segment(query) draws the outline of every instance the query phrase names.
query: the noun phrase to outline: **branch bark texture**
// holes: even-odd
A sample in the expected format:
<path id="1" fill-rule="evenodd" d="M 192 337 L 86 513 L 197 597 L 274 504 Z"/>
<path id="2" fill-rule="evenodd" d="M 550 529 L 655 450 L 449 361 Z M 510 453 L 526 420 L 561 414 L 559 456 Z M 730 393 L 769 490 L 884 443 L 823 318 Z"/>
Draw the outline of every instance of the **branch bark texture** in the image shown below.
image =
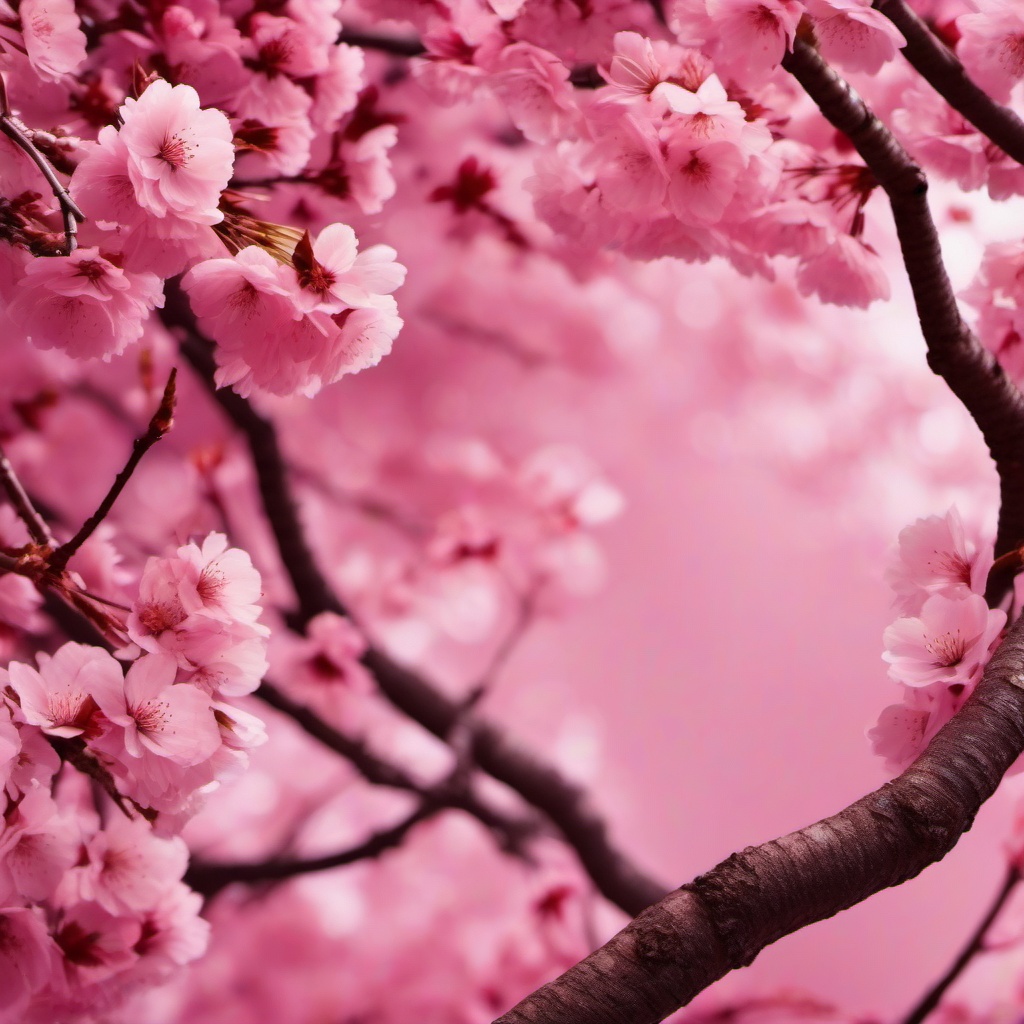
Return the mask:
<path id="1" fill-rule="evenodd" d="M 970 79 L 956 55 L 936 37 L 921 18 L 902 0 L 875 0 L 873 6 L 898 28 L 907 41 L 902 53 L 911 66 L 966 120 L 1017 162 L 1024 164 L 1024 122 L 1011 110 L 996 102 Z"/>
<path id="2" fill-rule="evenodd" d="M 786 55 L 783 65 L 799 82 L 831 124 L 848 137 L 889 198 L 905 267 L 910 281 L 931 369 L 943 378 L 977 423 L 994 461 L 1000 479 L 1001 503 L 995 550 L 996 558 L 1024 544 L 1024 397 L 962 319 L 943 261 L 937 230 L 927 204 L 927 178 L 885 126 L 806 41 L 797 38 L 793 52 Z"/>
<path id="3" fill-rule="evenodd" d="M 960 713 L 939 732 L 923 755 L 897 778 L 837 814 L 777 840 L 743 850 L 642 913 L 606 945 L 502 1016 L 495 1024 L 653 1024 L 675 1011 L 728 971 L 750 964 L 764 947 L 799 928 L 831 916 L 888 887 L 899 885 L 949 853 L 1024 746 L 1024 621 L 1016 622 L 988 666 L 983 679 Z"/>

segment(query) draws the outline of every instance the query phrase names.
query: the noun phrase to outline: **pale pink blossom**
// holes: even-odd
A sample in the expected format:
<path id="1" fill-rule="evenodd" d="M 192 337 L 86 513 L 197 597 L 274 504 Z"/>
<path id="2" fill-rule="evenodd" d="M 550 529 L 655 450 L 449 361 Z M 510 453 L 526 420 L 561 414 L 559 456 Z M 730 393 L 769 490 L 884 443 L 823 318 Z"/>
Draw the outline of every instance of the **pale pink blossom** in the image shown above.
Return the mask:
<path id="1" fill-rule="evenodd" d="M 349 619 L 330 612 L 324 612 L 310 620 L 306 632 L 307 639 L 299 645 L 301 660 L 298 667 L 303 679 L 315 685 L 338 684 L 349 692 L 363 694 L 373 692 L 374 686 L 373 679 L 359 661 L 367 647 L 367 640 Z"/>
<path id="2" fill-rule="evenodd" d="M 220 738 L 208 695 L 190 684 L 174 685 L 177 668 L 176 659 L 160 654 L 147 654 L 133 663 L 120 687 L 105 685 L 96 688 L 95 699 L 106 716 L 113 724 L 123 727 L 123 745 L 131 758 L 143 758 L 147 753 L 186 766 L 198 764 L 211 756 L 220 744 Z"/>
<path id="3" fill-rule="evenodd" d="M 148 824 L 140 819 L 130 821 L 120 814 L 86 843 L 83 856 L 86 860 L 79 883 L 83 899 L 93 900 L 111 914 L 138 914 L 155 906 L 163 894 L 181 880 L 188 863 L 188 849 L 180 838 L 161 839 L 154 836 Z"/>
<path id="4" fill-rule="evenodd" d="M 860 71 L 870 74 L 876 74 L 883 64 L 893 59 L 899 49 L 906 45 L 904 37 L 890 20 L 872 8 L 870 0 L 805 0 L 808 12 L 815 19 L 815 31 L 823 57 L 848 71 Z"/>
<path id="5" fill-rule="evenodd" d="M 63 965 L 73 992 L 80 987 L 96 985 L 130 968 L 139 958 L 134 948 L 142 937 L 141 922 L 136 918 L 114 915 L 93 902 L 77 903 L 63 911 L 54 929 L 53 938 L 63 957 Z"/>
<path id="6" fill-rule="evenodd" d="M 951 507 L 944 516 L 931 516 L 920 519 L 900 532 L 898 560 L 886 571 L 886 579 L 895 590 L 901 611 L 908 616 L 918 614 L 927 598 L 935 594 L 942 594 L 947 597 L 964 597 L 971 593 L 984 594 L 988 575 L 993 561 L 992 545 L 980 542 L 976 536 L 968 537 L 957 508 Z"/>
<path id="7" fill-rule="evenodd" d="M 892 115 L 893 127 L 927 169 L 956 182 L 965 190 L 978 189 L 985 183 L 991 160 L 989 141 L 925 83 L 915 82 L 902 92 L 900 104 Z"/>
<path id="8" fill-rule="evenodd" d="M 327 68 L 316 77 L 312 105 L 309 112 L 310 121 L 319 129 L 330 129 L 355 108 L 360 90 L 363 86 L 365 58 L 361 48 L 339 43 L 330 48 Z"/>
<path id="9" fill-rule="evenodd" d="M 235 144 L 240 150 L 234 171 L 243 180 L 277 175 L 292 176 L 300 174 L 308 164 L 315 132 L 308 116 L 313 101 L 307 92 L 286 77 L 277 77 L 269 80 L 261 76 L 254 76 L 246 89 L 233 99 L 232 110 L 235 115 Z"/>
<path id="10" fill-rule="evenodd" d="M 1024 12 L 1014 0 L 986 0 L 977 5 L 977 13 L 962 14 L 957 20 L 956 25 L 961 37 L 956 52 L 974 80 L 997 100 L 1006 101 L 1011 90 L 1024 76 Z"/>
<path id="11" fill-rule="evenodd" d="M 393 262 L 388 247 L 376 247 L 366 252 L 364 261 L 349 262 L 354 235 L 338 224 L 327 236 L 320 251 L 327 264 L 303 267 L 307 306 L 326 300 L 327 308 L 350 299 L 367 305 L 331 313 L 314 311 L 305 316 L 299 304 L 300 282 L 294 270 L 283 267 L 261 249 L 248 246 L 233 259 L 207 261 L 194 268 L 183 281 L 196 312 L 210 336 L 217 340 L 217 385 L 233 385 L 240 394 L 249 395 L 256 387 L 282 396 L 299 392 L 310 396 L 342 376 L 375 365 L 388 351 L 402 324 L 394 298 L 385 294 L 372 294 L 366 289 L 396 286 L 405 269 Z"/>
<path id="12" fill-rule="evenodd" d="M 720 43 L 719 49 L 728 51 L 731 63 L 756 75 L 763 75 L 781 62 L 784 53 L 792 47 L 798 23 L 804 11 L 803 4 L 795 0 L 706 0 L 706 9 Z"/>
<path id="13" fill-rule="evenodd" d="M 39 901 L 51 896 L 76 859 L 79 845 L 75 830 L 70 820 L 60 814 L 47 786 L 35 785 L 25 793 L 16 805 L 11 805 L 0 826 L 0 894 L 16 893 L 22 900 Z"/>
<path id="14" fill-rule="evenodd" d="M 592 161 L 602 203 L 612 209 L 643 215 L 653 215 L 662 211 L 670 176 L 655 127 L 648 118 L 639 118 L 615 108 L 608 108 L 599 119 L 592 119 L 591 127 L 595 134 L 592 152 Z M 533 180 L 539 188 L 545 179 L 539 178 Z M 561 187 L 565 188 L 565 175 L 560 175 Z M 592 216 L 586 219 L 593 222 Z"/>
<path id="15" fill-rule="evenodd" d="M 31 260 L 17 294 L 8 311 L 11 319 L 37 348 L 58 348 L 77 358 L 108 360 L 142 335 L 149 310 L 163 304 L 162 284 L 155 274 L 131 273 L 122 269 L 103 256 L 96 247 L 78 249 L 70 255 Z"/>
<path id="16" fill-rule="evenodd" d="M 223 246 L 208 225 L 185 216 L 159 214 L 145 206 L 137 193 L 129 170 L 130 154 L 119 134 L 111 125 L 100 130 L 97 144 L 90 149 L 75 171 L 70 184 L 71 194 L 88 216 L 107 232 L 105 243 L 122 254 L 126 270 L 149 272 L 165 277 L 173 276 L 195 260 L 223 252 Z"/>
<path id="17" fill-rule="evenodd" d="M 177 656 L 180 668 L 190 673 L 189 681 L 211 693 L 226 696 L 237 696 L 250 693 L 257 687 L 268 667 L 266 655 L 268 628 L 258 623 L 222 620 L 198 615 L 187 620 L 186 624 L 167 639 L 162 649 Z"/>
<path id="18" fill-rule="evenodd" d="M 97 709 L 93 694 L 97 687 L 120 686 L 122 679 L 122 671 L 119 663 L 107 652 L 99 648 L 68 642 L 51 655 L 39 654 L 39 671 L 19 662 L 11 662 L 6 672 L 7 679 L 19 699 L 20 714 L 26 722 L 42 729 L 46 734 L 66 738 L 79 736 L 92 730 Z"/>
<path id="19" fill-rule="evenodd" d="M 199 916 L 203 899 L 182 883 L 177 883 L 167 890 L 152 909 L 142 918 L 143 936 L 135 949 L 145 959 L 169 966 L 186 964 L 200 957 L 205 951 L 209 942 L 210 924 Z"/>
<path id="20" fill-rule="evenodd" d="M 716 75 L 709 75 L 694 93 L 670 82 L 659 85 L 652 94 L 652 98 L 662 104 L 676 116 L 668 130 L 672 140 L 685 138 L 699 145 L 715 141 L 727 141 L 738 145 L 750 152 L 761 152 L 770 145 L 771 137 L 765 125 L 746 121 L 746 114 L 740 104 L 729 100 L 725 89 Z"/>
<path id="21" fill-rule="evenodd" d="M 32 997 L 44 989 L 53 979 L 55 967 L 59 961 L 59 952 L 48 932 L 42 912 L 37 909 L 14 906 L 0 907 L 0 1020 L 16 1022 Z"/>
<path id="22" fill-rule="evenodd" d="M 953 599 L 936 593 L 925 601 L 918 616 L 899 618 L 884 631 L 886 649 L 883 658 L 889 665 L 890 677 L 909 686 L 925 686 L 938 682 L 971 684 L 976 681 L 988 660 L 991 648 L 1005 626 L 1006 614 L 1002 609 L 989 609 L 982 596 L 975 594 Z"/>
<path id="23" fill-rule="evenodd" d="M 610 83 L 630 95 L 649 95 L 658 84 L 669 77 L 669 73 L 657 55 L 652 41 L 636 32 L 624 31 L 615 33 L 613 41 L 614 53 L 605 74 Z"/>
<path id="24" fill-rule="evenodd" d="M 380 213 L 387 201 L 395 194 L 396 184 L 392 173 L 389 152 L 396 145 L 398 138 L 397 128 L 392 124 L 382 124 L 353 140 L 343 139 L 339 144 L 336 161 L 344 176 L 344 195 L 339 197 L 350 199 L 366 214 Z"/>
<path id="25" fill-rule="evenodd" d="M 119 111 L 123 124 L 118 135 L 128 151 L 128 172 L 140 204 L 157 217 L 173 216 L 199 224 L 213 225 L 224 219 L 219 207 L 220 195 L 231 177 L 234 155 L 231 130 L 227 117 L 217 109 L 201 109 L 198 95 L 192 87 L 157 79 L 151 83 L 137 100 L 128 98 Z"/>
<path id="26" fill-rule="evenodd" d="M 727 207 L 736 193 L 740 176 L 747 162 L 742 152 L 734 143 L 723 141 L 712 142 L 706 145 L 695 145 L 684 138 L 673 138 L 668 142 L 667 165 L 669 180 L 667 196 L 670 209 L 680 220 L 711 224 L 721 221 Z"/>
<path id="27" fill-rule="evenodd" d="M 169 645 L 166 634 L 176 632 L 189 617 L 179 593 L 179 577 L 181 568 L 177 559 L 170 558 L 152 558 L 147 561 L 140 581 L 138 596 L 132 604 L 127 621 L 128 633 L 132 640 L 145 650 L 155 652 Z"/>
<path id="28" fill-rule="evenodd" d="M 247 31 L 250 52 L 248 61 L 254 69 L 269 79 L 282 75 L 287 75 L 293 78 L 307 78 L 317 75 L 326 70 L 328 61 L 324 40 L 313 31 L 311 26 L 289 17 L 283 17 L 257 11 L 251 18 Z"/>
<path id="29" fill-rule="evenodd" d="M 888 299 L 890 294 L 889 281 L 881 261 L 876 253 L 858 239 L 844 233 L 837 233 L 826 248 L 816 254 L 808 254 L 799 267 L 797 281 L 800 295 L 816 295 L 824 302 L 842 306 L 865 308 L 874 301 Z"/>
<path id="30" fill-rule="evenodd" d="M 569 70 L 556 55 L 528 43 L 520 42 L 503 48 L 490 68 L 489 86 L 505 103 L 513 122 L 530 141 L 541 143 L 575 137 L 578 133 L 581 117 L 569 79 Z"/>
<path id="31" fill-rule="evenodd" d="M 227 337 L 255 338 L 256 345 L 282 331 L 301 314 L 292 300 L 294 288 L 288 276 L 288 270 L 263 249 L 255 245 L 244 248 L 233 257 L 203 261 L 187 273 L 182 282 L 194 311 L 212 337 L 219 341 Z"/>
<path id="32" fill-rule="evenodd" d="M 352 228 L 337 222 L 324 228 L 314 240 L 301 242 L 293 261 L 297 273 L 299 302 L 304 311 L 318 310 L 331 314 L 340 313 L 348 308 L 377 307 L 380 297 L 396 290 L 405 280 L 406 268 L 396 261 L 397 252 L 388 245 L 376 245 L 358 253 L 358 240 Z"/>
<path id="33" fill-rule="evenodd" d="M 939 729 L 949 721 L 965 700 L 968 691 L 956 684 L 905 688 L 903 703 L 888 706 L 881 712 L 878 723 L 867 732 L 874 753 L 883 758 L 887 769 L 893 772 L 901 772 L 920 755 Z"/>
<path id="34" fill-rule="evenodd" d="M 76 71 L 86 59 L 86 38 L 72 0 L 21 0 L 18 10 L 22 28 L 25 50 L 32 67 L 43 78 L 57 80 Z"/>
<path id="35" fill-rule="evenodd" d="M 201 611 L 205 614 L 224 621 L 254 622 L 261 610 L 257 603 L 262 593 L 261 575 L 254 567 L 248 553 L 238 548 L 229 548 L 227 537 L 219 533 L 211 533 L 203 541 L 201 547 L 194 543 L 184 545 L 176 550 L 180 568 L 178 598 L 187 615 Z"/>

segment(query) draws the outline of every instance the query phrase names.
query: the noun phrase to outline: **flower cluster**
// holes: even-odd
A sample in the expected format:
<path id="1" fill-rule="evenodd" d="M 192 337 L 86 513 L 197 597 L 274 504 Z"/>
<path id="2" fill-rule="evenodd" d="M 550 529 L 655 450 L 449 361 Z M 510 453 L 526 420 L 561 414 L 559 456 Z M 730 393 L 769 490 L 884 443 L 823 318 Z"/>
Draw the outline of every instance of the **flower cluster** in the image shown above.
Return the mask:
<path id="1" fill-rule="evenodd" d="M 247 751 L 265 739 L 261 722 L 229 701 L 254 689 L 265 668 L 266 628 L 258 623 L 261 582 L 247 555 L 213 533 L 201 545 L 186 544 L 170 557 L 149 559 L 126 627 L 137 648 L 127 667 L 105 649 L 68 642 L 33 665 L 13 660 L 0 675 L 0 781 L 4 809 L 0 826 L 0 962 L 5 980 L 0 1020 L 50 1020 L 101 1001 L 112 1003 L 143 981 L 150 983 L 204 952 L 208 927 L 198 916 L 201 900 L 182 883 L 188 849 L 175 834 L 213 788 L 247 764 Z M 55 789 L 63 760 L 84 773 Z M 105 794 L 97 807 L 86 776 Z"/>
<path id="2" fill-rule="evenodd" d="M 870 734 L 875 751 L 885 758 L 888 767 L 897 771 L 910 763 L 971 693 L 1006 623 L 1006 612 L 989 608 L 983 596 L 993 559 L 991 545 L 969 536 L 955 506 L 944 515 L 923 518 L 900 532 L 898 556 L 888 575 L 901 616 L 885 630 L 885 660 L 889 665 L 889 676 L 904 686 L 904 702 L 886 708 Z"/>
<path id="3" fill-rule="evenodd" d="M 388 351 L 402 324 L 391 294 L 403 282 L 406 269 L 395 261 L 395 249 L 381 244 L 357 253 L 357 239 L 351 227 L 334 223 L 321 231 L 314 241 L 305 233 L 286 267 L 258 246 L 245 247 L 232 258 L 206 260 L 193 268 L 182 281 L 203 329 L 217 342 L 218 385 L 232 384 L 241 395 L 249 395 L 256 387 L 282 396 L 299 391 L 310 396 L 342 376 L 375 365 Z"/>

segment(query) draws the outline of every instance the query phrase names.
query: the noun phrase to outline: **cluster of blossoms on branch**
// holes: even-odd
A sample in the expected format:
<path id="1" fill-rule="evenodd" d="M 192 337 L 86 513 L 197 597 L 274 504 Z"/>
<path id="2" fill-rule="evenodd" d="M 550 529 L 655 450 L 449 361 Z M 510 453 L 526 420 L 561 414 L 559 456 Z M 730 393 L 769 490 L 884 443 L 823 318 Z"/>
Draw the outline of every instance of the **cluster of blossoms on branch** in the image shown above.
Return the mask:
<path id="1" fill-rule="evenodd" d="M 198 916 L 202 899 L 182 883 L 188 851 L 177 833 L 215 787 L 246 768 L 249 750 L 267 739 L 260 721 L 231 701 L 254 690 L 265 670 L 266 628 L 258 623 L 261 582 L 247 555 L 212 533 L 202 545 L 186 544 L 168 557 L 150 559 L 144 568 L 138 594 L 123 622 L 126 643 L 115 656 L 103 648 L 70 642 L 28 664 L 12 660 L 0 677 L 0 751 L 5 809 L 0 837 L 0 959 L 3 981 L 0 1020 L 43 1020 L 110 1002 L 141 984 L 159 981 L 172 968 L 195 959 L 205 950 L 208 927 Z M 86 778 L 112 799 L 109 816 L 98 815 Z M 62 760 L 80 771 L 76 780 L 67 779 Z"/>
<path id="2" fill-rule="evenodd" d="M 676 262 L 725 264 L 760 279 L 779 313 L 801 296 L 858 308 L 889 296 L 884 237 L 872 218 L 878 181 L 779 66 L 801 38 L 853 79 L 929 172 L 1000 199 L 1024 192 L 1022 169 L 919 82 L 897 57 L 906 39 L 868 0 L 677 0 L 662 6 L 625 0 L 259 0 L 25 0 L 0 3 L 0 300 L 8 326 L 0 435 L 21 477 L 62 530 L 79 521 L 153 395 L 158 374 L 187 358 L 197 373 L 180 384 L 189 404 L 174 435 L 137 467 L 130 485 L 68 567 L 45 535 L 26 538 L 13 508 L 0 507 L 2 699 L 0 703 L 0 1022 L 109 1017 L 134 993 L 127 1020 L 212 1022 L 272 1013 L 283 1024 L 347 1018 L 481 1023 L 584 952 L 593 937 L 592 894 L 576 865 L 538 884 L 523 865 L 539 862 L 536 818 L 511 818 L 465 750 L 475 708 L 525 622 L 599 586 L 604 565 L 592 532 L 622 508 L 572 416 L 676 315 Z M 890 673 L 906 694 L 873 731 L 876 748 L 893 768 L 908 763 L 968 696 L 1007 620 L 982 599 L 992 556 L 951 511 L 904 530 L 895 582 L 901 616 L 885 635 Z M 340 880 L 327 901 L 283 884 L 257 906 L 246 890 L 185 875 L 188 848 L 268 885 L 305 872 L 323 850 L 375 838 L 395 808 L 370 790 L 391 787 L 419 803 L 406 823 L 435 870 L 504 909 L 459 918 L 443 897 L 426 907 L 417 855 Z M 999 99 L 1019 100 L 1021 18 L 1011 4 L 924 0 L 914 5 Z M 1018 376 L 1020 246 L 991 248 L 971 293 L 985 341 Z M 450 683 L 460 708 L 445 728 L 390 707 L 367 666 L 382 650 Z M 223 935 L 209 963 L 146 1002 L 148 990 L 204 951 L 201 890 Z M 840 379 L 858 368 L 796 350 L 779 375 Z M 108 647 L 71 639 L 43 593 L 107 629 Z M 393 981 L 373 971 L 408 930 L 407 906 L 419 914 Z M 323 389 L 382 360 L 401 330 L 405 350 L 347 391 Z M 285 979 L 263 968 L 284 932 L 296 957 Z M 262 723 L 247 701 L 270 670 L 262 695 L 281 712 Z M 488 841 L 488 875 L 460 866 Z M 463 961 L 457 954 L 468 931 L 487 935 Z M 519 873 L 499 900 L 492 892 L 502 871 Z M 387 921 L 369 941 L 359 931 L 368 918 Z M 895 387 L 877 400 L 886 412 L 903 394 Z"/>
<path id="3" fill-rule="evenodd" d="M 954 506 L 945 515 L 923 518 L 900 532 L 897 558 L 887 574 L 901 616 L 885 630 L 885 658 L 891 678 L 904 686 L 903 702 L 886 708 L 870 734 L 874 748 L 892 770 L 903 770 L 969 697 L 1006 625 L 1007 613 L 1000 608 L 989 608 L 984 596 L 993 559 L 992 544 L 970 534 Z"/>

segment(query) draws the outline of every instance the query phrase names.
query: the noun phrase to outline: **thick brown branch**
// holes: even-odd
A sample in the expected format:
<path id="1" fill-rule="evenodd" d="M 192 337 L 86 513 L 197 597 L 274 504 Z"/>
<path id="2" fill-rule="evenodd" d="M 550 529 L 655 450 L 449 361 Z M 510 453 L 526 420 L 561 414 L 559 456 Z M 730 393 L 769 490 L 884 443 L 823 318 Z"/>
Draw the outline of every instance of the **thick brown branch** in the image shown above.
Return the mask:
<path id="1" fill-rule="evenodd" d="M 907 41 L 902 53 L 915 70 L 956 110 L 971 124 L 1017 162 L 1024 164 L 1024 122 L 1011 110 L 995 102 L 987 93 L 972 82 L 954 53 L 939 40 L 913 10 L 902 0 L 874 0 L 873 6 L 890 20 L 901 32 Z"/>
<path id="2" fill-rule="evenodd" d="M 471 732 L 471 754 L 478 765 L 549 817 L 576 853 L 595 886 L 610 901 L 632 916 L 664 895 L 668 888 L 646 875 L 610 842 L 604 822 L 591 806 L 583 789 L 510 739 L 496 724 L 474 717 L 461 724 Z M 322 611 L 348 612 L 323 575 L 309 547 L 291 492 L 287 470 L 272 423 L 254 410 L 249 402 L 228 389 L 213 388 L 213 361 L 207 346 L 198 333 L 186 299 L 181 290 L 168 288 L 163 315 L 168 326 L 183 331 L 182 350 L 232 422 L 243 433 L 250 448 L 265 512 L 300 606 L 292 621 L 300 628 Z M 383 693 L 401 711 L 444 740 L 461 717 L 461 705 L 414 672 L 398 664 L 383 652 L 371 647 L 362 659 Z"/>
<path id="3" fill-rule="evenodd" d="M 426 53 L 426 48 L 420 40 L 414 36 L 402 37 L 347 28 L 341 32 L 338 38 L 338 42 L 386 53 L 402 57 L 415 57 Z"/>
<path id="4" fill-rule="evenodd" d="M 258 862 L 240 862 L 236 863 L 192 861 L 183 879 L 194 890 L 207 897 L 215 895 L 228 885 L 235 883 L 255 884 L 264 882 L 283 881 L 300 875 L 328 870 L 378 856 L 384 852 L 400 845 L 415 825 L 439 813 L 443 808 L 438 805 L 425 803 L 396 825 L 372 834 L 369 838 L 356 846 L 321 857 L 304 859 L 275 859 Z"/>
<path id="5" fill-rule="evenodd" d="M 786 934 L 835 914 L 881 890 L 905 882 L 950 851 L 1024 746 L 1024 621 L 1016 622 L 987 668 L 981 683 L 959 714 L 942 729 L 921 757 L 897 778 L 830 818 L 762 846 L 746 848 L 644 912 L 605 946 L 502 1016 L 497 1024 L 646 1024 L 662 1020 L 728 971 L 751 963 L 763 948 Z"/>
<path id="6" fill-rule="evenodd" d="M 995 463 L 1001 485 L 1001 505 L 996 543 L 996 556 L 1024 545 L 1024 396 L 1007 377 L 992 355 L 984 349 L 961 317 L 943 262 L 938 235 L 926 200 L 927 182 L 923 173 L 887 129 L 805 41 L 798 38 L 791 54 L 787 54 L 782 65 L 798 80 L 830 123 L 850 140 L 889 197 L 903 257 L 927 347 L 929 366 L 948 384 L 978 424 Z"/>

